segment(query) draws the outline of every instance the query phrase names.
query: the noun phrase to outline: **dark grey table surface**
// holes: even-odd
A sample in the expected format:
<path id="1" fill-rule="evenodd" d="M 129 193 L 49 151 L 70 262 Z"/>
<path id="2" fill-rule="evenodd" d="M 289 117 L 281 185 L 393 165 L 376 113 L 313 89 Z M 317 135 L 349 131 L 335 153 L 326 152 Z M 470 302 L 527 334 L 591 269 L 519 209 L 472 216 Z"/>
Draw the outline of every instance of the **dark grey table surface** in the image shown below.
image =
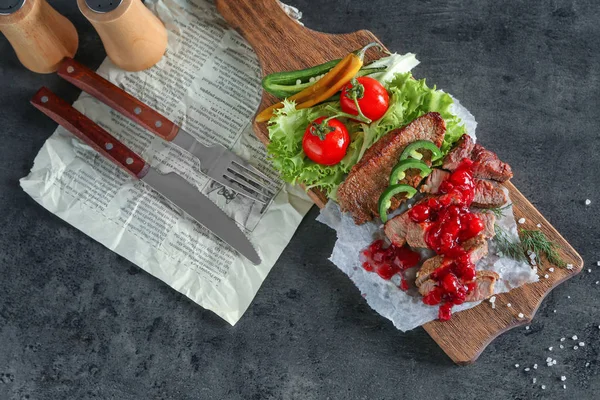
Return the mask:
<path id="1" fill-rule="evenodd" d="M 543 303 L 529 330 L 517 328 L 496 339 L 473 366 L 456 367 L 422 328 L 402 334 L 369 307 L 349 279 L 328 261 L 336 234 L 315 221 L 316 208 L 308 214 L 241 321 L 233 327 L 47 212 L 20 189 L 18 180 L 29 172 L 34 156 L 56 125 L 28 104 L 29 97 L 44 84 L 71 102 L 79 91 L 54 75 L 37 75 L 22 68 L 4 37 L 0 37 L 0 122 L 0 208 L 0 399 L 466 399 L 599 398 L 600 389 L 600 317 L 599 313 L 600 247 L 600 54 L 600 4 L 594 0 L 514 1 L 446 1 L 332 0 L 325 2 L 292 0 L 304 13 L 304 23 L 311 28 L 335 33 L 370 28 L 391 50 L 416 53 L 422 62 L 414 73 L 455 95 L 477 117 L 479 140 L 509 162 L 516 172 L 513 182 L 579 251 L 590 268 L 553 291 Z M 105 56 L 99 37 L 78 11 L 74 0 L 51 1 L 57 9 L 75 23 L 81 37 L 77 59 L 96 68 Z M 554 367 L 545 366 L 548 355 L 558 361 Z M 581 340 L 586 346 L 572 349 Z"/>

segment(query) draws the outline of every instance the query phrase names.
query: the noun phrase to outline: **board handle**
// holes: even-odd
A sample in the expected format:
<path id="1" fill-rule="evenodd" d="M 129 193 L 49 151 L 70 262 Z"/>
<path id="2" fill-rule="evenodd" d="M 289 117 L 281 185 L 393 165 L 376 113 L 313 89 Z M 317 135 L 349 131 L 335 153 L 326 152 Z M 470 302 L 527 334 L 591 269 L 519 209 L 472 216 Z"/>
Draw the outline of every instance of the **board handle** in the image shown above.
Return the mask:
<path id="1" fill-rule="evenodd" d="M 167 141 L 172 141 L 179 131 L 179 127 L 162 115 L 127 92 L 102 77 L 95 72 L 81 64 L 71 58 L 66 58 L 60 65 L 57 72 L 59 76 L 106 104 L 113 109 L 142 126 L 151 132 Z"/>
<path id="2" fill-rule="evenodd" d="M 298 69 L 298 60 L 302 60 L 302 64 L 307 67 L 342 57 L 372 41 L 378 41 L 376 37 L 366 30 L 344 34 L 330 34 L 314 31 L 301 25 L 287 14 L 276 0 L 216 0 L 216 5 L 218 10 L 230 26 L 243 36 L 250 44 L 256 52 L 264 74 Z M 352 49 L 348 48 L 349 43 L 357 43 L 357 38 L 369 38 L 361 41 L 359 45 L 354 44 Z"/>
<path id="3" fill-rule="evenodd" d="M 142 178 L 147 172 L 149 167 L 142 158 L 94 122 L 74 108 L 65 101 L 43 86 L 34 96 L 30 103 L 67 130 L 89 145 L 97 151 L 136 178 Z"/>

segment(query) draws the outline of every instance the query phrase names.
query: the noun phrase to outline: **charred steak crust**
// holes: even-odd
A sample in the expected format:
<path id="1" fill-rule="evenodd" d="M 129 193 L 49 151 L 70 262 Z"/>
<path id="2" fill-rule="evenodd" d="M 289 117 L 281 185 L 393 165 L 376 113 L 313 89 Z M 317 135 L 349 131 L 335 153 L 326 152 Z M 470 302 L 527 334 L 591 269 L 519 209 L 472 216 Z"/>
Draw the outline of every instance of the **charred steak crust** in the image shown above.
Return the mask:
<path id="1" fill-rule="evenodd" d="M 512 178 L 513 174 L 511 167 L 507 164 L 501 161 L 495 153 L 486 149 L 479 144 L 475 144 L 470 136 L 465 134 L 459 140 L 455 148 L 448 153 L 444 160 L 442 168 L 453 171 L 457 168 L 461 161 L 465 158 L 471 159 L 475 163 L 473 171 L 473 177 L 494 180 L 500 182 L 504 182 Z"/>
<path id="2" fill-rule="evenodd" d="M 446 124 L 440 114 L 431 112 L 424 115 L 414 120 L 403 128 L 394 130 L 385 135 L 368 149 L 359 163 L 353 166 L 348 176 L 338 188 L 337 197 L 342 211 L 351 213 L 356 224 L 362 224 L 379 215 L 377 204 L 380 196 L 388 185 L 390 173 L 402 152 L 407 145 L 418 140 L 428 140 L 441 147 L 446 130 Z M 419 184 L 420 178 L 409 174 L 403 182 L 415 187 Z M 399 199 L 393 199 L 391 208 L 395 209 L 402 203 Z"/>

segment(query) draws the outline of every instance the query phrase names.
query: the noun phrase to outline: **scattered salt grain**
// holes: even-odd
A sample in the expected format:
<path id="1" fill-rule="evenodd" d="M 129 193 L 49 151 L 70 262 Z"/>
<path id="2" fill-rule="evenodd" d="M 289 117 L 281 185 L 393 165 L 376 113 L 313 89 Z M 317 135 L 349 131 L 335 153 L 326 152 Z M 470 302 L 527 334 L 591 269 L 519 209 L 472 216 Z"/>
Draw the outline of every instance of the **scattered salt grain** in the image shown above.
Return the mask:
<path id="1" fill-rule="evenodd" d="M 546 274 L 545 273 L 544 278 L 548 279 L 550 277 L 548 276 L 550 275 Z"/>
<path id="2" fill-rule="evenodd" d="M 557 364 L 557 360 L 555 358 L 552 362 L 553 365 L 556 365 Z"/>
<path id="3" fill-rule="evenodd" d="M 312 82 L 310 83 L 315 82 L 315 78 L 313 77 L 312 76 L 309 80 L 309 82 Z"/>
<path id="4" fill-rule="evenodd" d="M 512 306 L 511 303 L 507 303 L 507 307 L 511 307 Z"/>
<path id="5" fill-rule="evenodd" d="M 595 283 L 596 285 L 600 284 L 600 281 L 596 281 Z"/>
<path id="6" fill-rule="evenodd" d="M 536 378 L 533 378 L 532 381 L 533 384 L 535 384 L 537 380 Z"/>
<path id="7" fill-rule="evenodd" d="M 496 296 L 491 296 L 493 297 L 490 297 L 489 301 L 490 303 L 494 303 L 496 299 Z"/>
<path id="8" fill-rule="evenodd" d="M 583 342 L 579 342 L 579 346 L 582 347 L 586 346 L 585 345 L 585 343 Z"/>
<path id="9" fill-rule="evenodd" d="M 566 340 L 564 337 L 560 339 L 561 342 Z"/>
<path id="10" fill-rule="evenodd" d="M 551 347 L 548 348 L 549 351 L 552 351 L 553 349 L 552 345 Z"/>
<path id="11" fill-rule="evenodd" d="M 566 389 L 566 385 L 563 385 L 563 389 Z"/>
<path id="12" fill-rule="evenodd" d="M 564 349 L 564 346 L 562 344 L 558 347 L 560 347 L 560 349 Z"/>
<path id="13" fill-rule="evenodd" d="M 600 266 L 600 261 L 597 261 L 596 265 L 599 266 Z"/>
<path id="14" fill-rule="evenodd" d="M 554 272 L 554 268 L 552 267 L 551 266 L 548 270 L 550 271 L 548 272 Z"/>
<path id="15" fill-rule="evenodd" d="M 524 218 L 520 218 L 518 221 L 519 224 L 524 224 L 526 221 L 526 219 Z"/>
<path id="16" fill-rule="evenodd" d="M 528 330 L 530 329 L 530 326 L 526 326 L 525 329 Z M 600 328 L 600 327 L 599 326 L 599 328 Z"/>
<path id="17" fill-rule="evenodd" d="M 296 85 L 300 85 L 302 83 L 300 79 L 299 78 L 296 82 Z"/>
<path id="18" fill-rule="evenodd" d="M 563 375 L 563 376 L 560 377 L 560 380 L 564 382 L 565 380 L 566 382 L 567 377 Z"/>
<path id="19" fill-rule="evenodd" d="M 579 348 L 576 344 L 573 348 L 575 350 L 577 350 Z"/>
<path id="20" fill-rule="evenodd" d="M 539 368 L 538 367 L 538 364 L 534 364 L 533 367 L 535 369 Z"/>
<path id="21" fill-rule="evenodd" d="M 546 389 L 546 386 L 545 385 L 541 385 L 541 389 L 544 389 L 542 390 Z"/>
<path id="22" fill-rule="evenodd" d="M 551 363 L 552 362 L 552 358 L 551 357 L 547 357 L 546 361 L 547 363 Z"/>
<path id="23" fill-rule="evenodd" d="M 588 362 L 586 362 L 585 367 L 589 367 L 590 363 Z"/>
<path id="24" fill-rule="evenodd" d="M 593 271 L 591 269 L 587 269 L 588 273 L 591 273 Z"/>
<path id="25" fill-rule="evenodd" d="M 570 295 L 566 297 L 569 299 L 572 297 Z"/>
<path id="26" fill-rule="evenodd" d="M 530 370 L 530 368 L 525 368 L 524 370 L 525 372 L 529 372 Z"/>
<path id="27" fill-rule="evenodd" d="M 519 364 L 515 364 L 515 368 L 518 368 L 519 366 Z"/>
<path id="28" fill-rule="evenodd" d="M 411 209 L 412 208 L 412 204 L 408 204 L 408 209 Z"/>
<path id="29" fill-rule="evenodd" d="M 585 201 L 585 205 L 588 206 L 591 204 L 591 200 L 590 199 L 586 199 Z"/>
<path id="30" fill-rule="evenodd" d="M 541 224 L 539 224 L 535 225 L 539 228 L 541 228 Z"/>
<path id="31" fill-rule="evenodd" d="M 557 312 L 556 308 L 554 311 L 553 309 L 553 313 L 556 313 Z"/>
<path id="32" fill-rule="evenodd" d="M 572 338 L 572 340 L 577 340 L 578 339 L 577 335 L 573 335 Z"/>
<path id="33" fill-rule="evenodd" d="M 523 318 L 524 316 L 524 314 L 523 313 L 519 313 L 518 316 L 519 318 Z"/>
<path id="34" fill-rule="evenodd" d="M 573 264 L 567 264 L 566 267 L 567 269 L 572 270 L 574 268 Z"/>

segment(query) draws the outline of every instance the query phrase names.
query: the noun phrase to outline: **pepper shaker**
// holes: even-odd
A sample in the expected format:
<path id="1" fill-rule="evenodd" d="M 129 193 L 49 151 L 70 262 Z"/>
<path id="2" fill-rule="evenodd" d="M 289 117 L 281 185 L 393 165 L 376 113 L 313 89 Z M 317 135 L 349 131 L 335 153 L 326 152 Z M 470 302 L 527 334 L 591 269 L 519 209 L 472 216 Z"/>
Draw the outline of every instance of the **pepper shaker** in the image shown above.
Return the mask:
<path id="1" fill-rule="evenodd" d="M 22 64 L 31 71 L 39 73 L 48 73 L 55 72 L 64 57 L 74 57 L 78 47 L 78 37 L 76 29 L 70 21 L 59 13 L 44 0 L 0 0 L 0 31 L 5 35 L 15 51 L 17 56 Z"/>
<path id="2" fill-rule="evenodd" d="M 104 45 L 107 55 L 116 66 L 128 71 L 138 71 L 149 68 L 157 63 L 162 57 L 166 50 L 167 44 L 167 31 L 162 22 L 147 8 L 143 4 L 141 0 L 77 0 L 80 11 L 91 23 L 98 33 Z"/>

